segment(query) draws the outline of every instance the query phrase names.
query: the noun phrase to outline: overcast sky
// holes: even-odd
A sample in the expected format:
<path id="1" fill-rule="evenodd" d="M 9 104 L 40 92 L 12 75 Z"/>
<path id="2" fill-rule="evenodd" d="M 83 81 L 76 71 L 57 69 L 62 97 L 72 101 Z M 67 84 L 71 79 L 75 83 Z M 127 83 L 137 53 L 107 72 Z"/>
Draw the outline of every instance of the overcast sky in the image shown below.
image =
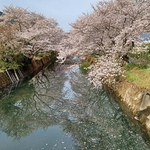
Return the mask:
<path id="1" fill-rule="evenodd" d="M 14 6 L 18 6 L 23 8 L 27 8 L 28 10 L 43 14 L 45 17 L 50 18 L 55 18 L 59 24 L 61 28 L 62 28 L 66 31 L 70 30 L 71 28 L 68 23 L 75 22 L 78 17 L 82 15 L 82 13 L 92 12 L 92 8 L 91 5 L 95 5 L 94 6 L 101 0 L 0 0 L 0 10 L 2 11 L 5 5 L 6 6 L 12 5 Z"/>

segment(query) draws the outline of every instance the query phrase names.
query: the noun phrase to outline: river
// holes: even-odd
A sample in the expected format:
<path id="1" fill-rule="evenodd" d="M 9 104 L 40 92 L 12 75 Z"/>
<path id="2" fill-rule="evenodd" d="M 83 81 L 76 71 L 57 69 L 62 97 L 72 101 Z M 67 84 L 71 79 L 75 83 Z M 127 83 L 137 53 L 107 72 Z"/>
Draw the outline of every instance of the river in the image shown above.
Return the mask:
<path id="1" fill-rule="evenodd" d="M 77 65 L 72 66 L 62 66 L 54 71 L 48 69 L 43 71 L 33 78 L 20 84 L 15 90 L 10 92 L 0 100 L 0 150 L 150 150 L 149 143 L 143 139 L 143 136 L 139 127 L 132 123 L 125 114 L 113 98 L 102 89 L 94 89 L 89 83 L 85 75 L 81 74 Z"/>

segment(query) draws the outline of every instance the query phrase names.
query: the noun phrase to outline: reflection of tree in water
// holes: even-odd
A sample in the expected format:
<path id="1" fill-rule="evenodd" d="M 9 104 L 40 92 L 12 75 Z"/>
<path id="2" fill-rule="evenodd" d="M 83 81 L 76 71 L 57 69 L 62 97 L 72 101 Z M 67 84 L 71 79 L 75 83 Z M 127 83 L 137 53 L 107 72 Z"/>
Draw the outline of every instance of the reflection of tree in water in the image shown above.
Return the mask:
<path id="1" fill-rule="evenodd" d="M 20 88 L 13 92 L 10 96 L 6 97 L 1 101 L 0 106 L 0 127 L 2 131 L 13 137 L 18 139 L 29 134 L 30 133 L 39 128 L 45 128 L 54 125 L 61 125 L 65 132 L 71 133 L 78 145 L 74 146 L 76 150 L 86 149 L 90 150 L 107 149 L 134 149 L 134 147 L 139 147 L 143 150 L 145 149 L 144 144 L 141 139 L 136 137 L 140 137 L 139 135 L 135 135 L 136 130 L 132 131 L 128 131 L 131 127 L 133 130 L 134 126 L 123 116 L 122 112 L 118 106 L 114 101 L 109 98 L 105 91 L 93 89 L 84 76 L 80 74 L 77 68 L 69 69 L 66 68 L 66 72 L 61 71 L 57 72 L 47 71 L 41 73 L 29 82 L 22 84 Z M 70 91 L 72 93 L 69 96 Z M 69 95 L 67 97 L 63 95 Z"/>
<path id="2" fill-rule="evenodd" d="M 74 93 L 73 99 L 69 100 L 68 98 L 69 108 L 68 106 L 69 115 L 66 121 L 62 123 L 63 129 L 67 132 L 72 133 L 72 135 L 79 145 L 76 145 L 76 150 L 87 149 L 87 150 L 110 149 L 114 150 L 118 149 L 122 149 L 122 150 L 139 148 L 143 149 L 147 149 L 142 141 L 141 137 L 136 133 L 138 129 L 132 124 L 127 119 L 122 112 L 120 108 L 113 99 L 110 98 L 104 90 L 100 89 L 94 89 L 85 78 L 86 77 L 82 75 L 77 71 L 72 71 L 67 73 L 67 75 L 70 80 L 71 86 Z"/>
<path id="3" fill-rule="evenodd" d="M 27 135 L 40 127 L 45 128 L 51 125 L 55 125 L 60 121 L 56 112 L 58 111 L 62 104 L 61 99 L 61 95 L 60 95 L 55 92 L 52 92 L 57 89 L 54 86 L 54 89 L 51 83 L 53 82 L 54 85 L 54 80 L 50 80 L 49 83 L 46 76 L 40 74 L 40 75 L 34 78 L 33 81 L 28 82 L 23 84 L 15 91 L 8 96 L 2 99 L 0 105 L 0 126 L 1 130 L 9 135 L 9 136 L 14 137 L 18 139 L 22 137 Z M 62 119 L 65 118 L 65 114 L 61 114 L 63 115 L 60 115 Z M 34 82 L 34 81 L 38 81 L 39 82 Z M 57 87 L 60 87 L 60 83 L 59 86 Z M 53 78 L 55 78 L 54 75 Z"/>

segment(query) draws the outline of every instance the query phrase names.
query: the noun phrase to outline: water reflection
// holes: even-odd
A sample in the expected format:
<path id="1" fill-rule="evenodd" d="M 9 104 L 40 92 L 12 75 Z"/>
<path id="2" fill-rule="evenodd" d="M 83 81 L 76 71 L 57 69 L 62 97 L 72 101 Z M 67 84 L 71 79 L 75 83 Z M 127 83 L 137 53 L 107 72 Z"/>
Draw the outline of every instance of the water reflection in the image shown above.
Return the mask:
<path id="1" fill-rule="evenodd" d="M 108 96 L 106 92 L 101 89 L 97 90 L 92 87 L 84 76 L 80 74 L 77 66 L 64 66 L 66 71 L 59 70 L 55 72 L 51 71 L 44 71 L 30 81 L 22 84 L 19 88 L 1 100 L 0 105 L 0 138 L 4 140 L 0 140 L 0 149 L 5 150 L 16 150 L 18 145 L 23 150 L 32 149 L 39 150 L 43 149 L 50 150 L 54 149 L 83 150 L 130 150 L 138 150 L 140 149 L 145 150 L 149 149 L 143 140 L 137 127 L 130 123 L 130 122 L 113 99 Z M 5 138 L 9 146 L 4 148 L 4 143 L 6 146 Z"/>

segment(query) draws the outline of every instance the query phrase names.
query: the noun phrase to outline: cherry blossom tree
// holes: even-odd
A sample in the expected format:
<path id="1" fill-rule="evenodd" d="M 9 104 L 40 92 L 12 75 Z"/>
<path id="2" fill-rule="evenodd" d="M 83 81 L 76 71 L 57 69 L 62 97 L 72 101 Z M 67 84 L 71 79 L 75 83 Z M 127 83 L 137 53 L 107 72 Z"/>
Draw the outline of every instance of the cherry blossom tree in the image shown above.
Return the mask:
<path id="1" fill-rule="evenodd" d="M 54 19 L 50 18 L 49 19 L 45 18 L 42 14 L 38 14 L 34 12 L 31 12 L 26 9 L 24 9 L 19 7 L 7 6 L 3 11 L 3 15 L 0 16 L 1 22 L 0 21 L 0 26 L 8 26 L 13 27 L 15 32 L 12 35 L 12 39 L 8 41 L 8 36 L 6 42 L 6 46 L 7 44 L 12 49 L 22 53 L 28 57 L 32 58 L 38 54 L 38 53 L 42 53 L 52 51 L 56 51 L 58 50 L 58 46 L 62 39 L 65 35 L 66 33 L 59 27 L 57 22 Z M 2 35 L 5 36 L 2 38 L 6 38 L 6 36 Z"/>
<path id="2" fill-rule="evenodd" d="M 90 66 L 91 72 L 89 74 L 89 79 L 95 86 L 99 86 L 104 83 L 109 83 L 113 81 L 115 77 L 121 74 L 122 70 L 122 65 L 123 57 L 133 50 L 133 46 L 141 40 L 140 35 L 145 32 L 150 32 L 150 0 L 112 0 L 108 1 L 99 2 L 96 7 L 93 7 L 93 13 L 89 14 L 83 14 L 76 22 L 71 24 L 73 28 L 71 32 L 70 32 L 74 40 L 75 45 L 74 46 L 74 51 L 77 51 L 78 55 L 85 56 L 89 55 L 94 54 L 98 55 L 99 57 L 91 67 Z"/>
<path id="3" fill-rule="evenodd" d="M 4 62 L 12 61 L 13 57 L 12 56 L 12 50 L 15 54 L 16 51 L 14 50 L 15 44 L 14 46 L 15 40 L 13 37 L 14 32 L 15 34 L 15 26 L 5 25 L 3 25 L 3 20 L 0 20 L 0 62 L 1 62 L 0 66 L 1 68 L 5 68 L 6 65 L 8 65 Z"/>

